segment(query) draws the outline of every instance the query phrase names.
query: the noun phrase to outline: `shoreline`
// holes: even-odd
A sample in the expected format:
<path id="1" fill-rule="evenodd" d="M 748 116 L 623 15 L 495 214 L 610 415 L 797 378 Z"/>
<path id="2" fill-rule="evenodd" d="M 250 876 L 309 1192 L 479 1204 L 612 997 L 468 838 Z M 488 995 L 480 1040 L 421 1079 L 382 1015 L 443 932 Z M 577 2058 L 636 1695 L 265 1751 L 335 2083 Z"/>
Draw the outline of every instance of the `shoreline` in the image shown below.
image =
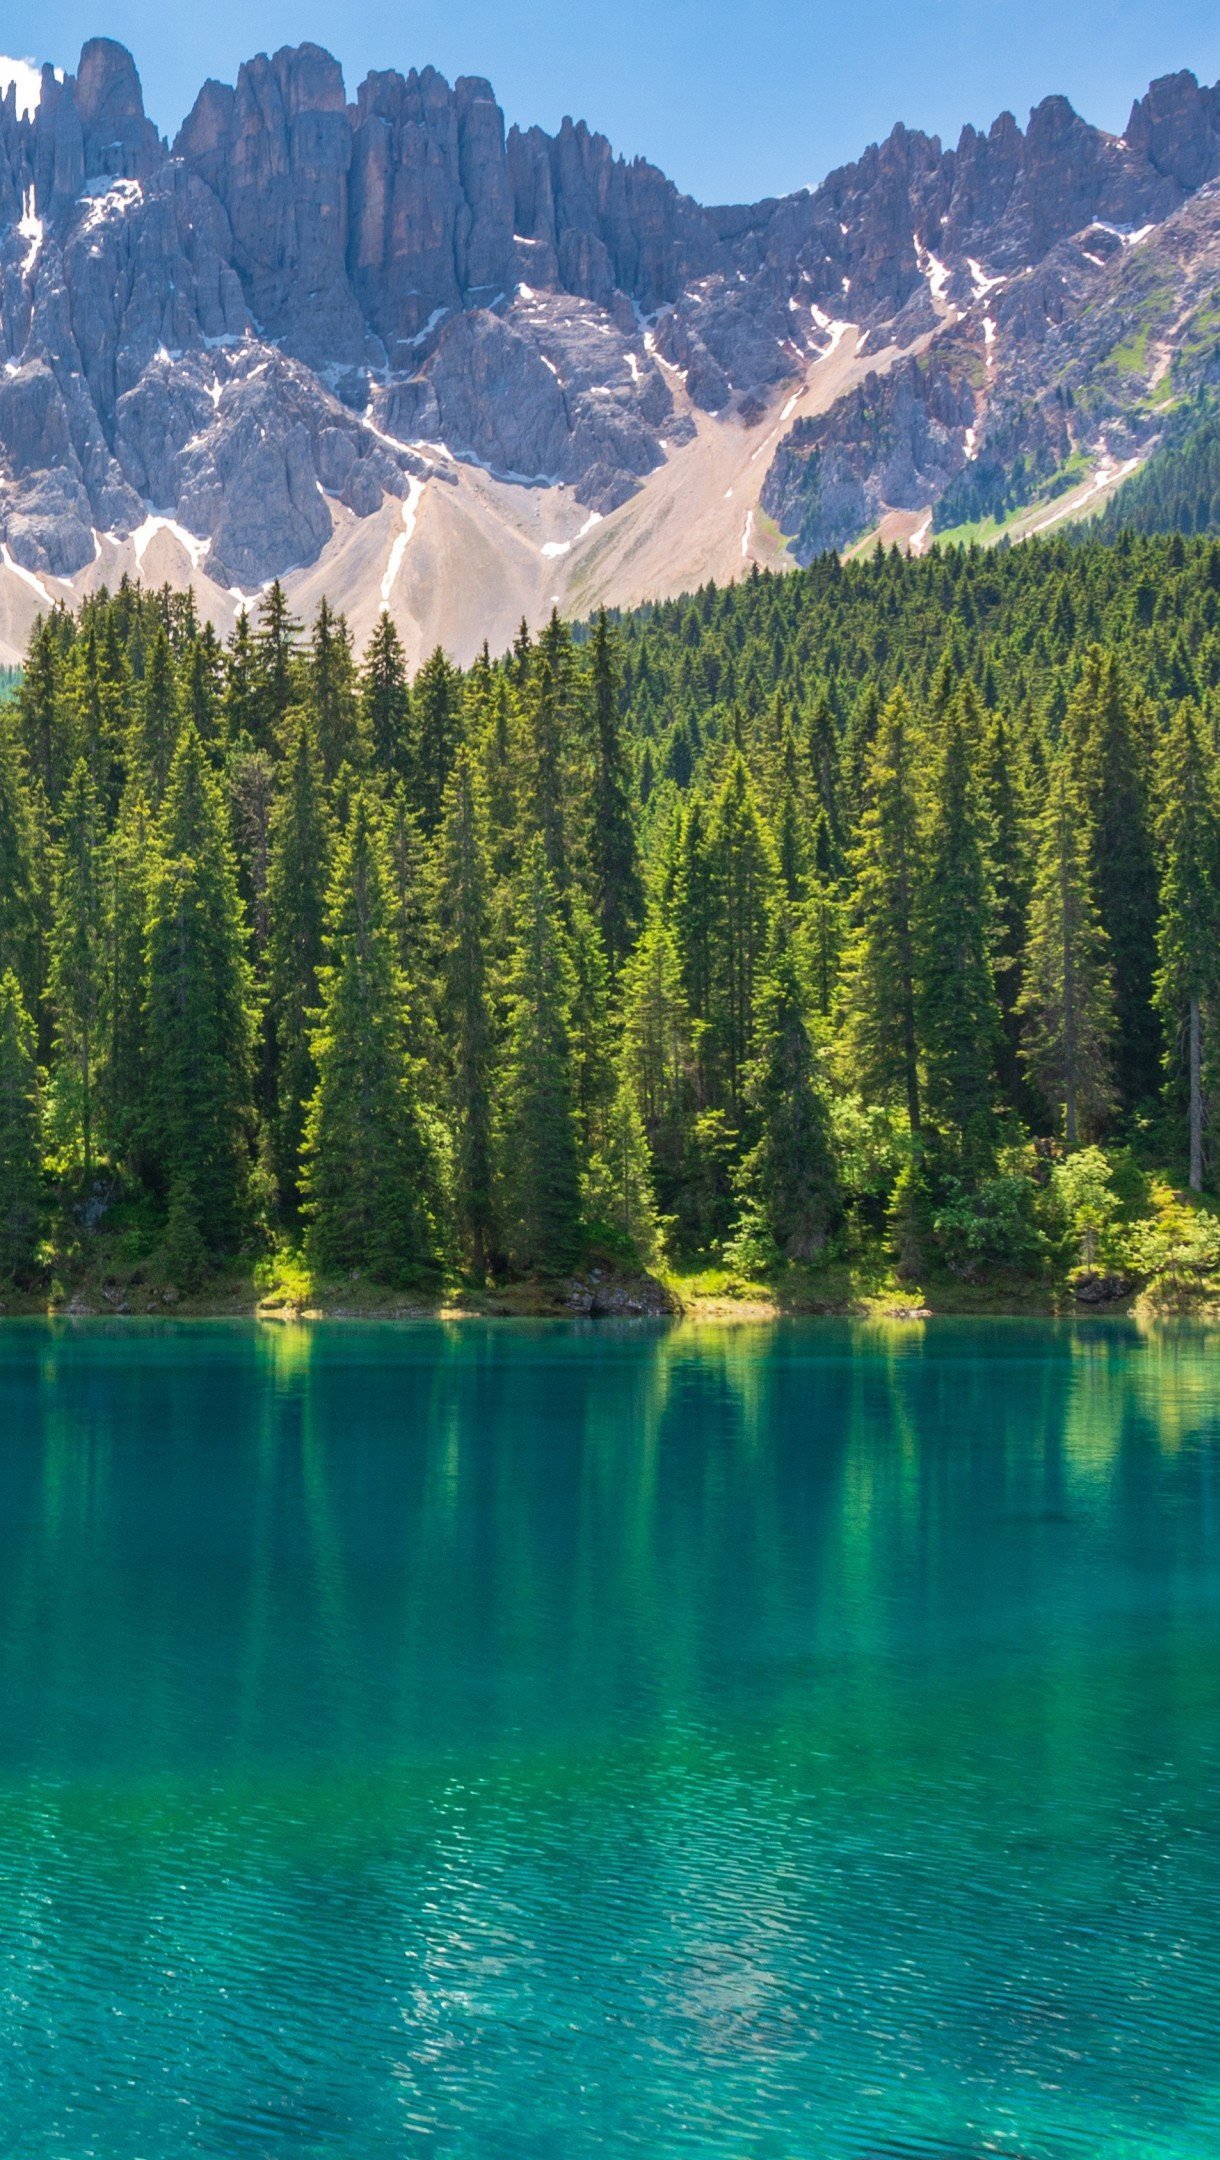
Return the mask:
<path id="1" fill-rule="evenodd" d="M 277 1298 L 196 1296 L 157 1297 L 137 1306 L 75 1295 L 62 1301 L 25 1296 L 0 1299 L 0 1327 L 6 1322 L 242 1322 L 283 1329 L 350 1323 L 391 1325 L 537 1322 L 598 1326 L 607 1322 L 673 1326 L 770 1327 L 794 1321 L 920 1326 L 943 1321 L 998 1322 L 1084 1322 L 1117 1320 L 1147 1324 L 1182 1321 L 1211 1326 L 1220 1322 L 1220 1306 L 1210 1300 L 1166 1306 L 1144 1295 L 1098 1304 L 1081 1302 L 1070 1296 L 1020 1299 L 942 1298 L 901 1300 L 882 1297 L 836 1301 L 788 1300 L 756 1294 L 688 1296 L 670 1293 L 647 1302 L 632 1298 L 591 1308 L 582 1300 L 531 1292 L 522 1285 L 511 1299 L 492 1296 L 422 1299 L 391 1295 L 328 1300 L 300 1304 Z"/>

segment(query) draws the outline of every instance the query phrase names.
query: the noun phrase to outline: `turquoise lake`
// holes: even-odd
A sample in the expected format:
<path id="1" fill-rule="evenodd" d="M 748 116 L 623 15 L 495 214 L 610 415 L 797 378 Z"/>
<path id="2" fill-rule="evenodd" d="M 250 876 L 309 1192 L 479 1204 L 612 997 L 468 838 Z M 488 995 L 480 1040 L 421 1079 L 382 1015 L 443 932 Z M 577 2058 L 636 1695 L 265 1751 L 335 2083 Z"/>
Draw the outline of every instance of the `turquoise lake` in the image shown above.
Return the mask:
<path id="1" fill-rule="evenodd" d="M 1220 2153 L 1220 1336 L 1126 1326 L 938 1323 L 921 1329 L 813 1323 L 732 1329 L 467 1324 L 277 1330 L 221 1323 L 0 1326 L 0 2151 L 19 2160 L 239 2160 L 248 2155 L 564 2160 L 580 2155 L 825 2160 L 1209 2160 Z"/>

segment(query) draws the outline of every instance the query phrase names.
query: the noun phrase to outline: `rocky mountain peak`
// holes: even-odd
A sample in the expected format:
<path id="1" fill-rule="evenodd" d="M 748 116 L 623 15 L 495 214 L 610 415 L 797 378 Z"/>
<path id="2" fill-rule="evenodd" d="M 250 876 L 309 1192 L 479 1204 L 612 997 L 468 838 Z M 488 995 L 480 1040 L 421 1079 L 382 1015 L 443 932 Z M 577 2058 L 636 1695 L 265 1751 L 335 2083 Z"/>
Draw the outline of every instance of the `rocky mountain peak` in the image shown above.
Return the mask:
<path id="1" fill-rule="evenodd" d="M 666 487 L 687 453 L 712 493 L 731 568 L 754 558 L 767 518 L 805 554 L 897 514 L 930 522 L 940 502 L 1000 501 L 1008 474 L 1140 446 L 1158 421 L 1108 358 L 1137 322 L 1131 367 L 1169 368 L 1178 328 L 1138 332 L 1138 309 L 1204 275 L 1220 204 L 1220 90 L 1168 75 L 1136 102 L 1123 138 L 1092 128 L 1062 96 L 962 133 L 954 148 L 903 124 L 816 187 L 756 204 L 701 207 L 644 158 L 624 159 L 585 121 L 507 130 L 490 83 L 425 68 L 371 72 L 349 100 L 338 61 L 314 43 L 254 56 L 231 84 L 205 83 L 170 152 L 146 115 L 134 61 L 120 44 L 92 39 L 71 76 L 44 70 L 36 112 L 0 102 L 0 582 L 85 579 L 127 547 L 141 572 L 155 536 L 169 531 L 189 573 L 223 592 L 306 571 L 337 546 L 379 564 L 372 586 L 390 605 L 423 493 L 469 502 L 479 472 L 478 516 L 502 519 L 510 554 L 550 587 L 609 550 L 608 524 L 652 493 L 674 521 L 686 514 Z M 1074 410 L 1051 395 L 1088 348 L 1089 396 Z M 1158 281 L 1142 270 L 1161 246 L 1179 254 Z M 558 537 L 539 521 L 542 500 L 565 504 Z"/>

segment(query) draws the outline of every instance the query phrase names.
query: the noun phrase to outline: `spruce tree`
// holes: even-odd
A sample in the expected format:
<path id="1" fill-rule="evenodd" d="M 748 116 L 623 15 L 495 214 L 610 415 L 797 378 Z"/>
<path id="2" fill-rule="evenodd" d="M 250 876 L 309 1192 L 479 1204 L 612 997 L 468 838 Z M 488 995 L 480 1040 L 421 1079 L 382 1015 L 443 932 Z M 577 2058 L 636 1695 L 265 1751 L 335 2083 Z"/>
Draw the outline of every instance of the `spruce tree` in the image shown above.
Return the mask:
<path id="1" fill-rule="evenodd" d="M 912 769 L 911 714 L 902 691 L 893 694 L 880 718 L 865 778 L 865 802 L 852 861 L 855 884 L 852 928 L 845 958 L 842 991 L 847 1069 L 851 1084 L 867 1097 L 885 1102 L 903 1100 L 913 1138 L 921 1133 L 921 1102 L 917 1059 L 915 926 L 918 852 L 915 796 Z"/>
<path id="2" fill-rule="evenodd" d="M 815 701 L 806 726 L 805 749 L 812 780 L 814 798 L 824 825 L 827 860 L 819 866 L 825 876 L 838 880 L 846 867 L 846 835 L 843 796 L 842 758 L 836 721 L 828 698 L 823 691 Z"/>
<path id="3" fill-rule="evenodd" d="M 253 640 L 253 699 L 248 721 L 256 747 L 271 752 L 281 743 L 289 710 L 300 702 L 305 692 L 305 674 L 298 645 L 304 625 L 293 616 L 281 584 L 277 579 L 259 603 L 257 632 Z"/>
<path id="4" fill-rule="evenodd" d="M 1070 744 L 1090 818 L 1093 884 L 1101 923 L 1109 944 L 1115 984 L 1114 1076 L 1121 1101 L 1130 1108 L 1156 1092 L 1161 1049 L 1153 996 L 1157 910 L 1157 878 L 1152 849 L 1151 814 L 1147 778 L 1116 656 L 1095 646 L 1086 656 L 1081 683 L 1069 704 L 1064 723 L 1064 740 Z"/>
<path id="5" fill-rule="evenodd" d="M 106 982 L 106 927 L 103 817 L 89 765 L 81 757 L 66 788 L 61 807 L 60 840 L 56 847 L 49 957 L 49 989 L 54 1015 L 53 1121 L 57 1139 L 72 1164 L 79 1164 L 87 1182 L 94 1168 L 99 1100 L 104 1098 L 104 1076 L 100 1074 L 104 1044 L 103 1013 Z"/>
<path id="6" fill-rule="evenodd" d="M 440 1251 L 439 1193 L 434 1134 L 421 1104 L 421 1072 L 409 1055 L 406 1028 L 408 989 L 398 957 L 380 803 L 368 787 L 357 787 L 337 850 L 327 909 L 325 959 L 320 975 L 321 1012 L 311 1045 L 318 1076 L 306 1121 L 303 1177 L 313 1263 L 324 1273 L 363 1271 L 374 1279 L 400 1286 L 435 1274 Z"/>
<path id="7" fill-rule="evenodd" d="M 411 782 L 415 808 L 425 835 L 431 836 L 439 823 L 445 790 L 462 734 L 462 702 L 459 676 L 439 646 L 417 676 L 412 697 L 415 736 L 413 769 Z"/>
<path id="8" fill-rule="evenodd" d="M 790 1260 L 809 1261 L 821 1251 L 840 1202 L 829 1117 L 805 1013 L 803 987 L 789 928 L 782 917 L 777 923 L 758 993 L 755 1052 L 749 1071 L 746 1090 L 747 1121 L 752 1144 L 743 1160 L 736 1185 L 747 1214 L 753 1213 L 780 1254 Z"/>
<path id="9" fill-rule="evenodd" d="M 916 1027 L 923 1064 L 923 1106 L 930 1121 L 952 1140 L 959 1160 L 972 1170 L 986 1164 L 994 1136 L 994 1067 L 1001 1032 L 991 957 L 995 929 L 994 898 L 985 858 L 986 825 L 975 781 L 967 705 L 960 694 L 952 699 L 941 720 L 932 774 L 929 808 L 920 848 L 921 873 L 915 911 Z"/>
<path id="10" fill-rule="evenodd" d="M 0 974 L 0 1281 L 20 1281 L 28 1276 L 36 1257 L 41 1213 L 38 1100 L 34 1032 L 15 972 L 10 968 Z"/>
<path id="11" fill-rule="evenodd" d="M 223 657 L 215 632 L 209 622 L 191 639 L 180 671 L 181 681 L 180 698 L 183 716 L 191 721 L 203 742 L 210 747 L 217 738 L 223 690 Z"/>
<path id="12" fill-rule="evenodd" d="M 299 711 L 289 720 L 290 731 L 280 787 L 271 814 L 266 895 L 269 929 L 266 963 L 274 1084 L 272 1157 L 279 1188 L 291 1201 L 298 1195 L 306 1108 L 318 1081 L 312 1045 L 317 1013 L 332 832 L 324 791 L 321 755 L 311 715 Z"/>
<path id="13" fill-rule="evenodd" d="M 985 727 L 978 764 L 980 787 L 989 822 L 986 858 L 994 897 L 992 960 L 1001 1018 L 1001 1033 L 996 1066 L 1008 1104 L 1016 1106 L 1021 1079 L 1020 1051 L 1021 1021 L 1018 1010 L 1029 898 L 1029 859 L 1023 797 L 1008 724 L 1001 712 L 994 713 Z"/>
<path id="14" fill-rule="evenodd" d="M 259 742 L 264 730 L 263 692 L 259 672 L 259 657 L 247 612 L 242 607 L 225 652 L 222 703 L 222 735 L 227 746 L 253 748 Z"/>
<path id="15" fill-rule="evenodd" d="M 632 1088 L 652 1157 L 658 1189 L 665 1210 L 672 1208 L 681 1174 L 689 1124 L 694 1114 L 696 1070 L 692 1023 L 684 988 L 682 966 L 675 939 L 659 909 L 653 909 L 620 977 L 620 1083 Z"/>
<path id="16" fill-rule="evenodd" d="M 157 834 L 150 893 L 147 950 L 147 1050 L 152 1083 L 146 1097 L 149 1156 L 154 1176 L 163 1194 L 188 1210 L 206 1246 L 214 1252 L 232 1248 L 241 1233 L 247 1205 L 253 1113 L 253 1061 L 256 1015 L 235 864 L 227 833 L 223 801 L 197 733 L 189 724 L 179 738 Z"/>
<path id="17" fill-rule="evenodd" d="M 638 930 L 643 900 L 630 795 L 628 761 L 622 732 L 620 664 L 613 633 L 604 608 L 596 620 L 590 653 L 590 770 L 586 850 L 590 897 L 612 976 L 620 967 Z"/>
<path id="18" fill-rule="evenodd" d="M 522 697 L 524 766 L 521 794 L 527 828 L 541 837 L 547 866 L 561 898 L 566 899 L 571 868 L 567 825 L 567 778 L 568 750 L 572 733 L 572 673 L 570 648 L 566 640 L 553 634 L 554 624 L 540 642 Z"/>
<path id="19" fill-rule="evenodd" d="M 63 726 L 66 670 L 61 629 L 53 614 L 37 618 L 27 649 L 22 677 L 16 696 L 17 730 L 29 771 L 41 784 L 49 804 L 56 805 L 69 773 L 67 732 Z M 83 671 L 79 663 L 72 672 L 77 683 Z"/>
<path id="20" fill-rule="evenodd" d="M 148 917 L 153 865 L 154 826 L 149 807 L 136 779 L 129 785 L 105 850 L 104 976 L 102 1017 L 104 1048 L 99 1079 L 102 1119 L 112 1160 L 139 1173 L 145 1167 L 148 1126 L 146 1095 L 157 1083 L 150 1070 L 147 1049 L 147 1001 Z"/>
<path id="21" fill-rule="evenodd" d="M 1030 908 L 1027 956 L 1019 1007 L 1025 1023 L 1024 1057 L 1029 1073 L 1072 1148 L 1097 1129 L 1114 1105 L 1111 1057 L 1114 1010 L 1110 958 L 1092 887 L 1092 840 L 1086 806 L 1071 769 L 1071 747 L 1065 745 L 1052 763 L 1045 806 L 1039 821 L 1039 851 Z"/>
<path id="22" fill-rule="evenodd" d="M 158 806 L 165 792 L 177 739 L 179 723 L 179 692 L 173 656 L 166 631 L 158 626 L 146 655 L 144 678 L 139 687 L 136 753 L 144 789 L 154 807 Z"/>
<path id="23" fill-rule="evenodd" d="M 449 1051 L 451 1116 L 456 1141 L 454 1187 L 457 1229 L 477 1275 L 485 1274 L 495 1246 L 493 1119 L 494 1032 L 489 979 L 490 907 L 487 817 L 473 753 L 463 745 L 450 776 L 436 846 L 434 871 L 435 909 L 439 948 L 438 1004 L 442 1035 Z"/>
<path id="24" fill-rule="evenodd" d="M 411 701 L 402 643 L 391 616 L 384 609 L 379 616 L 367 648 L 359 681 L 361 723 L 377 771 L 409 782 L 412 772 Z"/>
<path id="25" fill-rule="evenodd" d="M 1156 835 L 1162 865 L 1155 993 L 1164 1028 L 1167 1068 L 1172 1075 L 1186 1065 L 1188 1092 L 1189 1183 L 1194 1191 L 1202 1190 L 1204 1163 L 1204 1047 L 1220 984 L 1220 804 L 1217 799 L 1216 757 L 1210 733 L 1194 705 L 1184 702 L 1173 715 L 1158 758 Z"/>
<path id="26" fill-rule="evenodd" d="M 41 929 L 42 897 L 38 855 L 39 822 L 33 797 L 27 782 L 25 761 L 10 710 L 0 709 L 0 973 L 12 970 L 18 978 L 27 1009 L 32 1010 L 41 989 Z"/>
<path id="27" fill-rule="evenodd" d="M 708 1012 L 709 1042 L 717 1104 L 736 1119 L 740 1109 L 746 1064 L 751 1054 L 756 984 L 768 941 L 778 881 L 775 851 L 740 751 L 733 752 L 712 805 L 708 844 L 714 908 Z"/>
<path id="28" fill-rule="evenodd" d="M 358 772 L 367 768 L 373 744 L 364 726 L 349 632 L 344 616 L 334 614 L 324 597 L 315 618 L 307 662 L 308 694 L 313 713 L 325 777 L 330 781 L 345 762 Z"/>
<path id="29" fill-rule="evenodd" d="M 615 1084 L 597 1146 L 584 1181 L 584 1205 L 589 1221 L 624 1241 L 646 1265 L 655 1259 L 660 1237 L 647 1136 L 634 1089 L 624 1076 Z"/>
<path id="30" fill-rule="evenodd" d="M 580 1192 L 573 1064 L 569 1030 L 576 987 L 555 883 L 540 834 L 532 840 L 526 854 L 516 896 L 517 935 L 509 973 L 505 1049 L 499 1092 L 499 1156 L 503 1219 L 509 1258 L 524 1273 L 561 1273 L 576 1257 L 580 1227 Z"/>

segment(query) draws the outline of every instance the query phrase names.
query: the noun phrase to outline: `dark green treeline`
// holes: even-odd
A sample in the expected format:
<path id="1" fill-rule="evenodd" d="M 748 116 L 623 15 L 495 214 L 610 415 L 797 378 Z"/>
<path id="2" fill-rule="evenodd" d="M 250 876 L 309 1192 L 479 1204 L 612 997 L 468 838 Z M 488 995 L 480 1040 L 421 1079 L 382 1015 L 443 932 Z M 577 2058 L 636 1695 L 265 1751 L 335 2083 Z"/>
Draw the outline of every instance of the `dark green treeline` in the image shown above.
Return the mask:
<path id="1" fill-rule="evenodd" d="M 1115 542 L 822 562 L 574 632 L 560 622 L 461 673 L 438 651 L 412 682 L 387 616 L 361 660 L 329 607 L 303 627 L 276 586 L 223 647 L 184 597 L 125 587 L 39 622 L 17 694 L 0 711 L 0 1272 L 29 1275 L 62 1221 L 125 1206 L 184 1278 L 222 1256 L 302 1239 L 317 1270 L 420 1283 L 450 1272 L 562 1273 L 593 1248 L 622 1259 L 723 1249 L 760 1267 L 816 1258 L 844 1224 L 933 1237 L 938 1207 L 987 1190 L 1025 1148 L 1125 1138 L 1201 1186 L 1220 1031 L 1220 543 L 1119 535 Z"/>

